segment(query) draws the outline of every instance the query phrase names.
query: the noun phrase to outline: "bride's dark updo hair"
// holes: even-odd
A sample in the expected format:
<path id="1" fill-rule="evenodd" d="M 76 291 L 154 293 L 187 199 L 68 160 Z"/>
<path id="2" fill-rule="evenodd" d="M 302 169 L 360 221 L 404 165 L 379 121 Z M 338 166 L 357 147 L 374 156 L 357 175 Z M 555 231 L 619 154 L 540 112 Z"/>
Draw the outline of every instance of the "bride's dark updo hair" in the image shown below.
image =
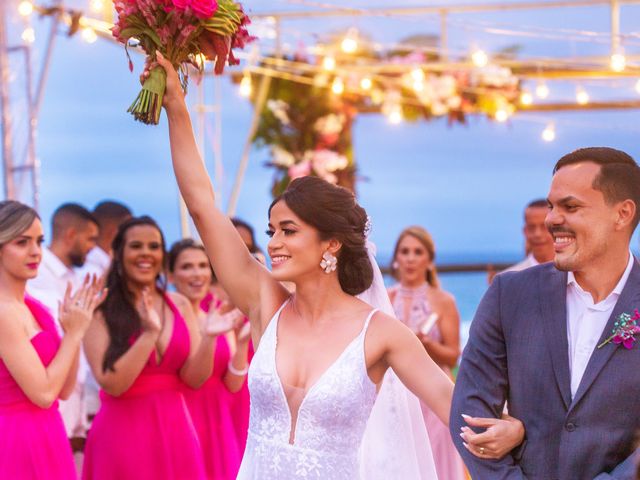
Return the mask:
<path id="1" fill-rule="evenodd" d="M 357 202 L 353 193 L 348 190 L 313 176 L 306 176 L 292 181 L 284 193 L 275 199 L 269 208 L 269 216 L 275 203 L 283 201 L 301 220 L 318 230 L 321 240 L 337 239 L 343 245 L 337 254 L 338 262 L 337 268 L 339 282 L 343 291 L 351 295 L 358 295 L 370 287 L 373 280 L 373 269 L 367 253 L 365 229 L 367 224 L 367 213 Z"/>

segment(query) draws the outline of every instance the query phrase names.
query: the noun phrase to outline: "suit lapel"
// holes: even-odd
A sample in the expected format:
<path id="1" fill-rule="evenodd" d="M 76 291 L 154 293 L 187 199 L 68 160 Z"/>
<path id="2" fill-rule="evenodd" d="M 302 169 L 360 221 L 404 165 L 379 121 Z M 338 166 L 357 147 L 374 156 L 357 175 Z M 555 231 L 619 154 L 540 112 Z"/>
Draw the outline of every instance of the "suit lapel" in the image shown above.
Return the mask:
<path id="1" fill-rule="evenodd" d="M 634 308 L 640 308 L 640 266 L 634 258 L 634 264 L 626 283 L 598 342 L 597 346 L 610 337 L 617 317 L 622 313 L 626 313 L 633 314 Z M 625 348 L 612 343 L 610 343 L 600 348 L 595 348 L 588 363 L 571 406 L 572 409 L 581 399 L 595 380 L 600 372 L 618 348 Z"/>
<path id="2" fill-rule="evenodd" d="M 553 269 L 550 277 L 541 273 L 539 277 L 541 295 L 539 299 L 543 318 L 547 346 L 549 350 L 558 387 L 566 408 L 568 409 L 571 402 L 570 379 L 568 356 L 567 323 L 566 318 L 566 301 L 567 273 Z"/>

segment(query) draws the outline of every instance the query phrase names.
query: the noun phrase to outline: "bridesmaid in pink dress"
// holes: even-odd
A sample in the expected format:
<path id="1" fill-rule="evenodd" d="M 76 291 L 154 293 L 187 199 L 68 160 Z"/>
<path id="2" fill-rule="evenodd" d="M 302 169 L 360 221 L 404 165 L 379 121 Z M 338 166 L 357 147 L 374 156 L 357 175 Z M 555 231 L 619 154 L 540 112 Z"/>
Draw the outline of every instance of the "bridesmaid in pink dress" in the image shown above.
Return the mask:
<path id="1" fill-rule="evenodd" d="M 0 202 L 0 477 L 4 479 L 37 480 L 65 480 L 77 478 L 71 450 L 57 404 L 58 398 L 65 398 L 73 391 L 77 374 L 79 352 L 82 338 L 88 327 L 95 307 L 102 299 L 96 282 L 87 282 L 73 297 L 68 290 L 60 310 L 60 323 L 66 334 L 60 339 L 52 317 L 43 305 L 25 294 L 26 281 L 36 276 L 41 257 L 42 225 L 35 211 L 29 207 L 13 201 Z"/>
<path id="2" fill-rule="evenodd" d="M 106 281 L 110 292 L 96 314 L 85 339 L 85 351 L 93 372 L 102 389 L 101 396 L 102 405 L 95 418 L 87 439 L 83 476 L 87 480 L 205 480 L 206 476 L 200 445 L 183 396 L 184 384 L 197 389 L 211 374 L 216 338 L 226 327 L 217 330 L 219 325 L 207 324 L 200 330 L 189 303 L 181 294 L 167 294 L 158 285 L 165 263 L 164 240 L 158 225 L 148 217 L 133 218 L 122 224 L 113 242 L 114 259 Z"/>
<path id="3" fill-rule="evenodd" d="M 388 290 L 397 317 L 417 334 L 432 359 L 453 379 L 452 370 L 456 365 L 460 354 L 459 339 L 459 315 L 453 296 L 440 288 L 434 263 L 435 247 L 432 239 L 428 232 L 420 227 L 414 226 L 406 229 L 402 232 L 395 246 L 392 269 L 392 274 L 399 280 L 399 284 L 395 285 Z M 466 476 L 463 462 L 456 450 L 450 436 L 449 430 L 425 404 L 421 402 L 422 409 L 434 457 L 438 478 L 450 480 L 464 480 Z"/>
<path id="4" fill-rule="evenodd" d="M 200 389 L 186 389 L 185 396 L 201 445 L 208 480 L 231 480 L 236 478 L 241 460 L 241 455 L 232 418 L 231 407 L 236 399 L 232 393 L 238 392 L 245 383 L 247 368 L 247 352 L 250 334 L 248 326 L 243 325 L 243 315 L 236 311 L 226 312 L 236 329 L 218 337 L 215 353 L 213 374 Z M 198 313 L 197 317 L 202 323 L 206 322 L 207 312 L 214 314 L 221 314 L 220 301 L 212 298 L 209 289 L 212 278 L 211 266 L 203 247 L 190 239 L 184 239 L 174 244 L 169 253 L 169 265 L 170 279 L 177 291 L 186 297 Z"/>

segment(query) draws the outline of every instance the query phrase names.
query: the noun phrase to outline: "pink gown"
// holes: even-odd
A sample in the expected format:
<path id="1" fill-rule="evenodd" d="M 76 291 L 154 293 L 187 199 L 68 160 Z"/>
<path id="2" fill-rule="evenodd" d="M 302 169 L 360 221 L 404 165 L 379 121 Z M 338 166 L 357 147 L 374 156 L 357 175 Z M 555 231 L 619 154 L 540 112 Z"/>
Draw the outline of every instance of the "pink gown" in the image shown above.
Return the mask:
<path id="1" fill-rule="evenodd" d="M 466 480 L 466 476 L 463 462 L 452 441 L 449 430 L 440 420 L 425 404 L 421 402 L 422 411 L 431 446 L 437 474 L 439 479 L 454 480 Z M 427 290 L 427 285 L 415 288 L 406 288 L 396 284 L 390 290 L 393 305 L 396 316 L 404 323 L 415 332 L 419 331 L 420 327 L 433 311 L 426 296 Z M 429 332 L 428 336 L 434 341 L 443 342 L 437 322 Z M 440 365 L 449 377 L 453 378 L 451 370 L 446 366 Z M 407 316 L 405 306 L 406 301 L 410 302 L 408 318 Z"/>
<path id="2" fill-rule="evenodd" d="M 77 478 L 71 449 L 56 402 L 48 409 L 41 408 L 30 401 L 10 374 L 4 363 L 0 359 L 0 478 L 5 479 L 36 480 L 68 480 Z M 46 308 L 30 297 L 25 296 L 25 303 L 42 329 L 30 340 L 44 366 L 48 366 L 56 355 L 60 342 L 53 319 Z"/>
<path id="3" fill-rule="evenodd" d="M 185 398 L 196 429 L 202 450 L 208 480 L 232 480 L 236 478 L 239 469 L 241 458 L 230 410 L 232 395 L 227 389 L 223 381 L 230 358 L 230 349 L 225 335 L 218 336 L 215 353 L 213 374 L 201 388 L 197 389 L 186 388 Z"/>
<path id="4" fill-rule="evenodd" d="M 166 295 L 165 299 L 174 316 L 173 329 L 169 344 L 163 357 L 158 364 L 153 351 L 146 365 L 131 387 L 122 395 L 114 397 L 101 390 L 101 407 L 94 420 L 87 439 L 83 472 L 83 480 L 205 480 L 206 476 L 199 442 L 182 393 L 186 387 L 179 377 L 179 372 L 189 355 L 190 343 L 188 332 L 184 319 L 170 298 Z"/>

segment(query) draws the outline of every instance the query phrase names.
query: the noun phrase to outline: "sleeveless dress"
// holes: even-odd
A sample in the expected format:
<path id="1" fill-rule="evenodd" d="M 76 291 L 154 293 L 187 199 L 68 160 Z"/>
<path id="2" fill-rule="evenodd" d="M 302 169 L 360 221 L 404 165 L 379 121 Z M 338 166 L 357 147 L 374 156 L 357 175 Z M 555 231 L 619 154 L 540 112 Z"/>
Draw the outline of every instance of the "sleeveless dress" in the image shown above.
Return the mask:
<path id="1" fill-rule="evenodd" d="M 292 424 L 292 416 L 276 366 L 277 331 L 279 317 L 287 301 L 276 312 L 266 329 L 250 366 L 249 377 L 249 388 L 251 396 L 251 406 L 247 445 L 238 477 L 239 480 L 281 480 L 310 479 L 353 480 L 359 478 L 359 449 L 367 422 L 376 398 L 376 386 L 368 377 L 364 349 L 365 334 L 375 309 L 369 314 L 360 333 L 318 379 L 307 392 L 299 406 L 293 444 L 289 443 Z"/>
<path id="2" fill-rule="evenodd" d="M 156 353 L 152 352 L 147 363 L 130 388 L 117 398 L 101 391 L 101 407 L 94 420 L 86 442 L 83 480 L 206 480 L 202 454 L 197 436 L 183 396 L 185 386 L 178 374 L 190 354 L 190 341 L 186 324 L 178 309 L 169 297 L 165 295 L 165 301 L 174 315 L 173 330 L 165 353 L 160 362 L 156 362 Z"/>
<path id="3" fill-rule="evenodd" d="M 0 478 L 5 479 L 36 480 L 69 480 L 77 478 L 71 449 L 59 411 L 57 401 L 48 409 L 41 408 L 31 402 L 11 375 L 4 363 L 0 359 Z M 31 342 L 43 365 L 47 367 L 55 357 L 61 342 L 52 317 L 45 307 L 29 296 L 25 296 L 25 302 L 42 330 L 32 337 Z"/>
<path id="4" fill-rule="evenodd" d="M 185 397 L 201 446 L 208 480 L 232 480 L 236 478 L 240 464 L 241 456 L 231 413 L 231 405 L 234 395 L 227 390 L 223 380 L 227 370 L 227 366 L 231 357 L 229 344 L 225 336 L 221 335 L 217 339 L 214 361 L 214 370 L 211 376 L 200 389 L 185 388 Z"/>
<path id="5" fill-rule="evenodd" d="M 454 480 L 466 480 L 464 464 L 452 441 L 449 429 L 440 420 L 424 403 L 420 402 L 433 454 L 437 474 L 439 479 Z M 409 288 L 396 285 L 389 290 L 393 299 L 393 307 L 397 318 L 407 325 L 412 331 L 417 332 L 433 311 L 427 297 L 427 286 L 425 285 L 415 288 Z M 442 336 L 437 321 L 427 335 L 432 341 L 442 343 Z M 447 375 L 453 379 L 452 371 L 448 366 L 440 365 Z"/>

